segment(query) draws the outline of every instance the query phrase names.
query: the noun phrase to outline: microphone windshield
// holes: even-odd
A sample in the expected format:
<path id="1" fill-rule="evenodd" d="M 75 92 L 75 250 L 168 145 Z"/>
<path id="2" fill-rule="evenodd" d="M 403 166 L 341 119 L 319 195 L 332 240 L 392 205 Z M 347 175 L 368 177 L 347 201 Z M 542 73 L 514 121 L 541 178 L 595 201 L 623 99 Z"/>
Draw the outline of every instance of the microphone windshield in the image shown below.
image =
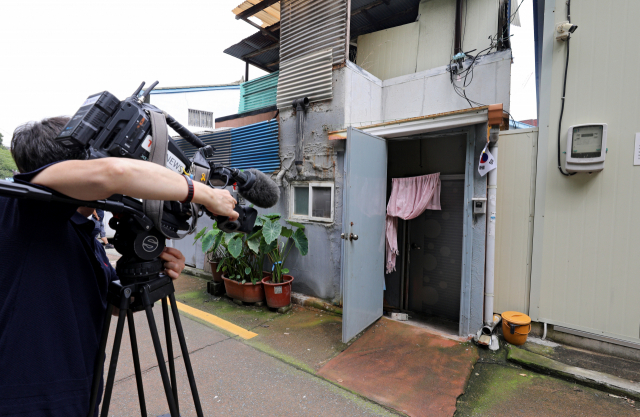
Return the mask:
<path id="1" fill-rule="evenodd" d="M 274 206 L 278 202 L 280 195 L 280 190 L 276 183 L 273 181 L 266 175 L 260 171 L 255 169 L 248 170 L 255 175 L 255 181 L 253 185 L 250 189 L 240 191 L 240 194 L 247 200 L 257 206 L 263 208 L 269 208 Z"/>

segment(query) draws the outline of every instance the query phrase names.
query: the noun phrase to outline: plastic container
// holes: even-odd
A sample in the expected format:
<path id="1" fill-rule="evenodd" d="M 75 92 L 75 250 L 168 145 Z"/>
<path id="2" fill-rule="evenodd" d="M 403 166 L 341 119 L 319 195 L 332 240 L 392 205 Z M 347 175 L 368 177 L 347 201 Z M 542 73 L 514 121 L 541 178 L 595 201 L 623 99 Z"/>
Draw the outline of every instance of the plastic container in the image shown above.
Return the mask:
<path id="1" fill-rule="evenodd" d="M 529 316 L 523 313 L 512 311 L 508 311 L 503 313 L 502 314 L 502 329 L 503 335 L 506 341 L 514 345 L 521 345 L 525 343 L 531 330 L 531 320 Z"/>
<path id="2" fill-rule="evenodd" d="M 291 302 L 291 284 L 294 278 L 290 275 L 283 275 L 283 283 L 271 283 L 271 276 L 267 276 L 262 280 L 267 304 L 271 308 L 278 308 L 288 306 Z"/>

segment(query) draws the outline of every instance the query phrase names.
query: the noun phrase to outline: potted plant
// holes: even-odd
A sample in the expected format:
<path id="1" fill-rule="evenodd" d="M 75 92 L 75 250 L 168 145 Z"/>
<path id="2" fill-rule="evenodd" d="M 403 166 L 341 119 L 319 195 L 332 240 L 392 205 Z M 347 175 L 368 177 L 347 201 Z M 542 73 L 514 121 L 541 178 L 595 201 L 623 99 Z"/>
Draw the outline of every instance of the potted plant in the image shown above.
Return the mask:
<path id="1" fill-rule="evenodd" d="M 262 258 L 259 253 L 252 252 L 246 244 L 247 236 L 240 233 L 225 233 L 214 227 L 212 230 L 202 235 L 202 251 L 210 253 L 217 253 L 220 247 L 224 248 L 224 256 L 220 259 L 216 268 L 216 272 L 221 274 L 227 295 L 235 300 L 252 303 L 264 301 L 264 292 L 260 281 L 263 277 L 262 268 Z"/>
<path id="2" fill-rule="evenodd" d="M 288 275 L 289 271 L 284 265 L 294 245 L 303 257 L 308 253 L 308 241 L 304 231 L 304 225 L 295 222 L 287 221 L 291 227 L 283 227 L 280 222 L 281 215 L 277 213 L 263 216 L 259 220 L 260 226 L 246 240 L 248 248 L 257 255 L 263 254 L 267 256 L 271 263 L 271 273 L 262 279 L 267 305 L 272 308 L 287 307 L 291 302 L 291 284 L 295 277 Z"/>
<path id="3" fill-rule="evenodd" d="M 221 231 L 214 225 L 211 231 L 209 231 L 205 236 L 206 227 L 201 230 L 194 238 L 194 244 L 200 239 L 202 239 L 203 251 L 205 254 L 206 261 L 210 264 L 213 281 L 216 282 L 222 283 L 222 272 L 218 270 L 218 266 L 221 261 L 229 255 L 224 244 L 219 244 L 214 251 L 213 244 L 215 238 Z"/>

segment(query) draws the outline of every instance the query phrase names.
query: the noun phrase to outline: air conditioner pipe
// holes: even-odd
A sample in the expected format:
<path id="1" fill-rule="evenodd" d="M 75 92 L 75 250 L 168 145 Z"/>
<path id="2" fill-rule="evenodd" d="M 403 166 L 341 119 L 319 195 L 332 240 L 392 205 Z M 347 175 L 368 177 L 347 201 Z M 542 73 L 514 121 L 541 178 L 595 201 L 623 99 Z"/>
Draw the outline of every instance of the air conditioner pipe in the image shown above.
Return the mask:
<path id="1" fill-rule="evenodd" d="M 295 152 L 295 156 L 294 163 L 298 172 L 302 171 L 303 158 L 304 134 L 304 119 L 306 107 L 309 105 L 309 100 L 306 96 L 293 101 L 293 106 L 296 110 L 297 121 L 296 128 L 296 134 L 297 140 Z"/>

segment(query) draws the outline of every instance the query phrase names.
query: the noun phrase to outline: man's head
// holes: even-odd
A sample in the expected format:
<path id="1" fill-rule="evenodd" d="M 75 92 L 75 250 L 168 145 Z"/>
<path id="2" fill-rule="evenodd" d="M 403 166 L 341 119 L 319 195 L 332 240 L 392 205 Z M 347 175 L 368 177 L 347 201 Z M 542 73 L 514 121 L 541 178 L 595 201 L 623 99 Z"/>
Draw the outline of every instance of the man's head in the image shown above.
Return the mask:
<path id="1" fill-rule="evenodd" d="M 41 167 L 51 163 L 65 160 L 80 159 L 84 159 L 85 151 L 70 150 L 55 142 L 55 139 L 67 123 L 70 117 L 61 117 L 46 118 L 39 122 L 28 122 L 18 127 L 14 132 L 11 143 L 11 152 L 18 168 L 21 173 L 33 171 Z"/>

